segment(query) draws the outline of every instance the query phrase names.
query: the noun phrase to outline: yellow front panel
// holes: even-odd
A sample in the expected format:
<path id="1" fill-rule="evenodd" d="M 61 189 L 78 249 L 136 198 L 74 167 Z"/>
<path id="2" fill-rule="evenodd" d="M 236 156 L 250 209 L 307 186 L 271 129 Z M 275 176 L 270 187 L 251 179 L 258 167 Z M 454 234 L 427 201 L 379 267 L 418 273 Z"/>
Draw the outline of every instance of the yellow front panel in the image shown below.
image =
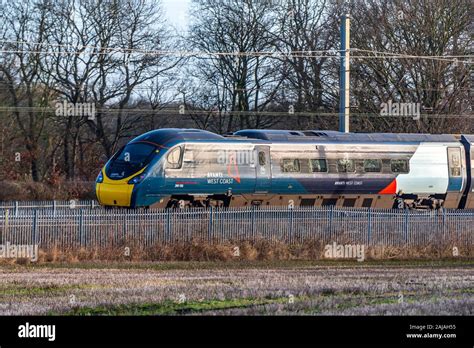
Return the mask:
<path id="1" fill-rule="evenodd" d="M 135 176 L 143 172 L 145 169 L 144 167 L 143 169 L 126 178 L 119 180 L 112 180 L 107 177 L 104 170 L 102 170 L 103 182 L 96 184 L 96 194 L 100 204 L 110 206 L 116 206 L 129 207 L 131 204 L 131 198 L 133 189 L 135 185 L 128 184 L 128 181 L 132 179 Z"/>
<path id="2" fill-rule="evenodd" d="M 114 206 L 122 206 L 126 207 L 130 206 L 131 200 L 131 196 L 133 189 L 134 185 L 124 184 L 113 184 L 99 183 L 96 188 L 97 192 L 97 196 L 101 205 Z"/>

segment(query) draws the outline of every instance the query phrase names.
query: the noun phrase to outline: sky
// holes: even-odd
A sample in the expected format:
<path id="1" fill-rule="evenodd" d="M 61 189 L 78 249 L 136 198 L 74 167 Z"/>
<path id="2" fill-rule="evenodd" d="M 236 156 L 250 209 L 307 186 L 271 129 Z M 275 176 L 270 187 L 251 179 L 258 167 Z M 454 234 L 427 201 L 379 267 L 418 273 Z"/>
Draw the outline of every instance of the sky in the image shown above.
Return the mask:
<path id="1" fill-rule="evenodd" d="M 179 30 L 185 30 L 188 22 L 188 10 L 191 0 L 162 0 L 162 6 L 166 14 L 170 24 L 175 27 Z"/>

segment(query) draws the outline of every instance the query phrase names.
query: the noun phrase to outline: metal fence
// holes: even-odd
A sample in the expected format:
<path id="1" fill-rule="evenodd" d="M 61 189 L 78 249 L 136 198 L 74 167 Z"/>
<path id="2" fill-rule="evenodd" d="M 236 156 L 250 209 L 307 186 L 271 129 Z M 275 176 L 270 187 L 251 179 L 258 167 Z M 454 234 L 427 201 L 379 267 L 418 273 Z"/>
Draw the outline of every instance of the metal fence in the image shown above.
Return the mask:
<path id="1" fill-rule="evenodd" d="M 100 207 L 99 203 L 94 200 L 48 200 L 46 201 L 0 201 L 0 209 L 10 209 L 15 216 L 19 215 L 26 210 L 37 209 L 45 210 L 50 211 L 56 211 L 56 209 L 75 209 L 88 208 L 92 209 Z"/>
<path id="2" fill-rule="evenodd" d="M 329 242 L 395 246 L 412 245 L 429 245 L 435 243 L 449 243 L 472 246 L 474 239 L 474 211 L 468 210 L 421 211 L 324 207 L 317 208 L 305 207 L 290 209 L 285 207 L 188 209 L 178 210 L 106 210 L 102 208 L 73 209 L 56 207 L 54 208 L 30 209 L 10 209 L 0 208 L 0 243 L 23 244 L 38 244 L 41 248 L 57 247 L 62 248 L 95 247 L 103 248 L 118 246 L 133 242 L 146 247 L 159 243 L 172 243 L 199 239 L 214 243 L 228 241 L 265 239 L 271 241 L 280 241 L 291 244 L 300 243 L 311 239 Z"/>

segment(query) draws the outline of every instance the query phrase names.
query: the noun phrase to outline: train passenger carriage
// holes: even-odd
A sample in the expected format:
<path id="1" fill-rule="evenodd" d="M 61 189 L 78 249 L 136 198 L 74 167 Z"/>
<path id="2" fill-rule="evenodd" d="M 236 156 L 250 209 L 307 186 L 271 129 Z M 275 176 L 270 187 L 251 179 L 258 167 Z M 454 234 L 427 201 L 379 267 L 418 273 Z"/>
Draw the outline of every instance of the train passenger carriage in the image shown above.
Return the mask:
<path id="1" fill-rule="evenodd" d="M 190 129 L 161 129 L 146 133 L 132 140 L 109 160 L 97 177 L 96 192 L 100 203 L 105 206 L 140 207 L 230 206 L 267 205 L 296 206 L 321 206 L 330 205 L 350 207 L 399 208 L 474 208 L 472 147 L 474 136 L 465 134 L 459 139 L 452 135 L 342 133 L 330 131 L 243 130 L 226 137 L 202 130 Z"/>

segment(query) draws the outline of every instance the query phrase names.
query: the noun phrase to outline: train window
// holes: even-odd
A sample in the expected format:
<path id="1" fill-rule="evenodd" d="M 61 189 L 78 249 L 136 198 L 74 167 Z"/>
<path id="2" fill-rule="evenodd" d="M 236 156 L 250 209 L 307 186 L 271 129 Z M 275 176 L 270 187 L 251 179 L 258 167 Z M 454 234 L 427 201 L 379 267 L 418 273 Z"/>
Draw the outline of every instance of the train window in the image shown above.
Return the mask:
<path id="1" fill-rule="evenodd" d="M 153 157 L 155 153 L 155 146 L 145 143 L 129 143 L 114 155 L 106 169 L 107 176 L 113 180 L 117 180 L 125 178 L 135 173 L 147 165 Z"/>
<path id="2" fill-rule="evenodd" d="M 339 159 L 337 162 L 337 166 L 338 172 L 342 172 L 342 173 L 346 172 L 350 172 L 351 173 L 355 172 L 355 167 L 354 160 L 348 159 Z"/>
<path id="3" fill-rule="evenodd" d="M 301 202 L 300 206 L 305 207 L 309 207 L 307 206 L 311 207 L 315 205 L 316 199 L 302 199 Z"/>
<path id="4" fill-rule="evenodd" d="M 343 203 L 343 207 L 355 207 L 356 201 L 356 199 L 354 198 L 349 198 L 351 199 L 345 198 L 347 199 L 344 199 Z"/>
<path id="5" fill-rule="evenodd" d="M 327 163 L 325 159 L 311 159 L 310 161 L 311 171 L 314 172 L 326 172 L 328 171 L 327 167 Z"/>
<path id="6" fill-rule="evenodd" d="M 448 148 L 448 153 L 450 176 L 453 177 L 460 177 L 461 175 L 461 158 L 460 149 L 458 148 Z"/>
<path id="7" fill-rule="evenodd" d="M 114 160 L 118 162 L 127 162 L 131 165 L 135 165 L 142 166 L 148 159 L 155 149 L 155 147 L 151 145 L 142 143 L 132 143 L 125 146 L 116 156 Z"/>
<path id="8" fill-rule="evenodd" d="M 336 198 L 327 198 L 323 199 L 323 200 L 321 204 L 321 206 L 335 206 L 337 203 L 338 199 Z"/>
<path id="9" fill-rule="evenodd" d="M 282 162 L 281 169 L 282 167 L 282 172 L 300 172 L 300 164 L 298 159 L 283 159 Z"/>
<path id="10" fill-rule="evenodd" d="M 167 157 L 168 164 L 168 168 L 175 169 L 179 169 L 181 166 L 181 160 L 182 150 L 179 146 L 170 151 Z"/>
<path id="11" fill-rule="evenodd" d="M 265 166 L 266 162 L 266 159 L 265 152 L 261 151 L 259 153 L 259 165 L 261 166 Z"/>
<path id="12" fill-rule="evenodd" d="M 367 159 L 365 160 L 364 161 L 364 171 L 367 172 L 381 172 L 381 169 L 382 165 L 380 160 L 376 159 Z"/>
<path id="13" fill-rule="evenodd" d="M 408 160 L 404 159 L 392 159 L 391 162 L 391 171 L 394 173 L 408 173 L 409 171 L 409 169 Z"/>
<path id="14" fill-rule="evenodd" d="M 373 199 L 371 198 L 366 198 L 363 200 L 362 207 L 365 208 L 370 208 L 372 205 Z"/>

